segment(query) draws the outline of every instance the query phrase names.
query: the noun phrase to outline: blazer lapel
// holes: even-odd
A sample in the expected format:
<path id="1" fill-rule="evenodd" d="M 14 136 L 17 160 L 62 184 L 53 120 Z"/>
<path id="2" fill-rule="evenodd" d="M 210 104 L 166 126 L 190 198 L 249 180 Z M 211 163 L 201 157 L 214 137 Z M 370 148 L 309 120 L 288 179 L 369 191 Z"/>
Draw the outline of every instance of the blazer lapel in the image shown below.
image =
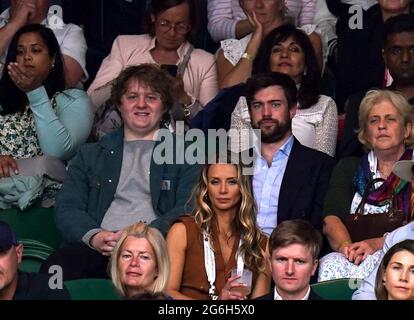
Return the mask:
<path id="1" fill-rule="evenodd" d="M 304 158 L 302 146 L 295 138 L 285 171 L 282 182 L 279 195 L 278 210 L 277 218 L 278 220 L 278 224 L 283 221 L 289 219 L 288 214 L 296 200 L 296 196 L 302 187 L 303 184 L 306 183 L 306 158 Z"/>

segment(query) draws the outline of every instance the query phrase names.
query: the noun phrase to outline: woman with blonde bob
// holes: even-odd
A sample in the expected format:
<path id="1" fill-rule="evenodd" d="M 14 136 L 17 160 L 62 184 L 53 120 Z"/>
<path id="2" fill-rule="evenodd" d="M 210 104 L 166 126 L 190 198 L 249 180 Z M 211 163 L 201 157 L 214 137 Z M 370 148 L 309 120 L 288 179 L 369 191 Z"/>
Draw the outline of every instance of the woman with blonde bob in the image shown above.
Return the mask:
<path id="1" fill-rule="evenodd" d="M 146 292 L 155 293 L 164 291 L 166 286 L 170 269 L 170 264 L 165 239 L 157 229 L 147 226 L 143 221 L 130 226 L 124 230 L 111 255 L 109 266 L 109 271 L 112 281 L 119 292 L 123 297 L 130 298 L 139 293 Z"/>
<path id="2" fill-rule="evenodd" d="M 230 155 L 227 155 L 227 160 L 205 165 L 201 173 L 200 179 L 193 192 L 194 206 L 194 216 L 182 216 L 171 228 L 167 237 L 167 244 L 170 257 L 172 261 L 170 276 L 167 287 L 167 293 L 177 299 L 204 299 L 239 300 L 256 297 L 266 294 L 270 289 L 270 274 L 266 251 L 267 239 L 261 232 L 256 223 L 256 207 L 254 198 L 252 194 L 251 176 L 243 174 L 243 169 L 242 165 L 229 162 Z M 237 290 L 249 289 L 237 282 L 238 276 L 231 276 L 231 270 L 237 267 L 238 270 L 249 269 L 252 273 L 251 295 Z"/>
<path id="3" fill-rule="evenodd" d="M 411 160 L 413 156 L 413 150 L 407 148 L 413 144 L 413 109 L 402 94 L 386 90 L 371 90 L 366 95 L 361 104 L 359 112 L 359 122 L 360 128 L 358 134 L 359 141 L 370 151 L 361 158 L 352 157 L 343 159 L 339 162 L 333 172 L 326 197 L 324 208 L 324 231 L 334 252 L 320 260 L 319 280 L 323 281 L 335 278 L 344 278 L 348 277 L 365 278 L 374 267 L 380 256 L 379 250 L 384 246 L 384 235 L 356 242 L 352 239 L 343 221 L 346 215 L 355 213 L 362 199 L 366 185 L 374 179 L 381 178 L 385 181 L 376 183 L 373 191 L 368 194 L 363 210 L 364 214 L 386 214 L 389 210 L 391 202 L 405 215 L 406 222 L 412 220 L 414 209 L 411 200 L 411 184 L 395 175 L 392 171 L 395 163 L 400 160 Z"/>

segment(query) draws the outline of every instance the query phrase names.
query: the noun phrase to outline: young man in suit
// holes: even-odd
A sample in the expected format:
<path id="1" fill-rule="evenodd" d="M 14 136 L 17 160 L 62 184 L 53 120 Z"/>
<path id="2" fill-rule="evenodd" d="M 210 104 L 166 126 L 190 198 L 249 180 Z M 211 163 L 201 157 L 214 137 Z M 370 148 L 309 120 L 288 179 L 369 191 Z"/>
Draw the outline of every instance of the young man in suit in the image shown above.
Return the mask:
<path id="1" fill-rule="evenodd" d="M 318 257 L 322 244 L 322 236 L 309 222 L 297 219 L 283 222 L 275 228 L 270 237 L 269 242 L 269 250 L 271 258 L 272 277 L 274 284 L 274 291 L 257 299 L 261 300 L 319 300 L 321 299 L 311 288 L 309 284 L 311 278 L 315 273 L 318 266 Z"/>
<path id="2" fill-rule="evenodd" d="M 322 207 L 330 176 L 334 163 L 334 159 L 326 154 L 304 146 L 299 143 L 292 134 L 291 123 L 297 109 L 297 90 L 295 82 L 287 75 L 280 73 L 266 73 L 254 75 L 247 81 L 245 92 L 251 119 L 252 128 L 260 130 L 261 134 L 261 148 L 253 147 L 254 163 L 253 190 L 258 207 L 258 213 L 257 217 L 259 226 L 264 233 L 270 235 L 275 227 L 285 220 L 300 219 L 308 220 L 317 230 L 322 230 Z"/>

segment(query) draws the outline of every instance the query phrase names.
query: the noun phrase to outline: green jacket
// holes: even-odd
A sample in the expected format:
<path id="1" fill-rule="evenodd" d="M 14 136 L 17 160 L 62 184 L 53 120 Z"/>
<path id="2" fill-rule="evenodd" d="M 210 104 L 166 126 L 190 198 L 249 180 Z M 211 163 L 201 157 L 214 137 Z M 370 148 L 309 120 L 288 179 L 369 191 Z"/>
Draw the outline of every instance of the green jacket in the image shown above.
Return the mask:
<path id="1" fill-rule="evenodd" d="M 113 200 L 118 184 L 121 171 L 124 139 L 123 127 L 103 137 L 98 143 L 83 145 L 71 163 L 61 191 L 57 196 L 55 210 L 56 224 L 66 243 L 79 243 L 84 235 L 90 230 L 99 228 L 106 212 Z M 157 165 L 152 158 L 150 169 L 150 187 L 152 199 L 152 205 L 159 218 L 152 222 L 151 226 L 157 228 L 164 233 L 168 231 L 171 222 L 181 215 L 191 210 L 188 202 L 193 186 L 197 180 L 200 167 L 199 165 L 178 164 L 169 164 Z M 169 183 L 169 190 L 163 190 L 162 185 L 167 179 Z M 175 143 L 172 149 L 175 155 Z M 157 142 L 155 147 L 161 143 Z"/>

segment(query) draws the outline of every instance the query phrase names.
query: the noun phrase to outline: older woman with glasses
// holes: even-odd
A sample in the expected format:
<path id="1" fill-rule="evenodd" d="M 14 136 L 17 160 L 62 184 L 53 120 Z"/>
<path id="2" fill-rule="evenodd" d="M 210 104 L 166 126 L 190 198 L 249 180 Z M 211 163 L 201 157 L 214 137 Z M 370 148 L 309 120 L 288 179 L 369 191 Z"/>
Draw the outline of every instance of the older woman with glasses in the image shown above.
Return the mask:
<path id="1" fill-rule="evenodd" d="M 175 89 L 178 95 L 178 101 L 186 111 L 194 112 L 209 102 L 218 93 L 218 88 L 215 59 L 213 55 L 201 49 L 194 49 L 189 40 L 196 24 L 194 4 L 194 0 L 153 0 L 149 9 L 146 23 L 148 34 L 119 36 L 114 42 L 111 53 L 104 59 L 96 76 L 88 91 L 96 110 L 100 108 L 110 97 L 110 84 L 127 66 L 145 63 L 154 63 L 167 70 L 176 78 Z"/>

